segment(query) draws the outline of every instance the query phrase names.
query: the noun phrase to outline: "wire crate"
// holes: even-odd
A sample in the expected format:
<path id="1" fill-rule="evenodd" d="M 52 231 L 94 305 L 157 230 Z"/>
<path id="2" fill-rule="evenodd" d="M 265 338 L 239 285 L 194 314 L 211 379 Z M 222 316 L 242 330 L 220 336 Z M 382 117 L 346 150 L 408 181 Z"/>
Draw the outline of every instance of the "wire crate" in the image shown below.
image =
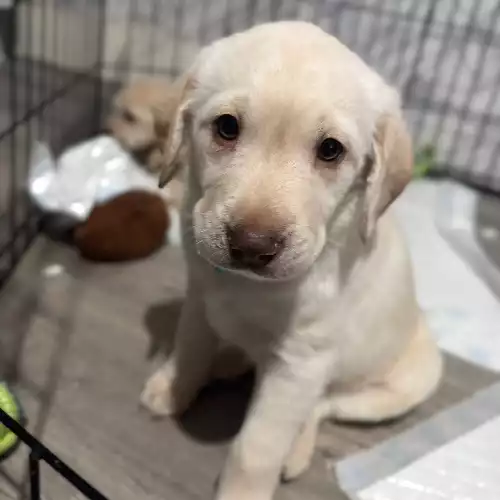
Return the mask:
<path id="1" fill-rule="evenodd" d="M 400 89 L 417 148 L 431 146 L 434 150 L 433 167 L 437 173 L 451 176 L 484 189 L 500 191 L 500 1 L 436 0 L 244 0 L 237 1 L 215 0 L 208 2 L 200 0 L 108 0 L 107 31 L 103 61 L 103 77 L 125 81 L 151 74 L 175 76 L 191 61 L 201 46 L 220 37 L 262 22 L 281 19 L 300 19 L 312 21 L 339 38 L 361 56 L 390 82 Z"/>
<path id="2" fill-rule="evenodd" d="M 0 288 L 38 230 L 38 217 L 28 202 L 25 189 L 30 155 L 33 145 L 38 141 L 47 143 L 56 154 L 66 145 L 91 134 L 99 125 L 101 98 L 101 83 L 100 74 L 105 15 L 105 5 L 101 2 L 69 2 L 62 0 L 3 0 L 0 4 L 1 49 L 0 56 L 0 159 Z"/>
<path id="3" fill-rule="evenodd" d="M 280 19 L 301 19 L 313 21 L 337 36 L 401 90 L 417 148 L 429 145 L 435 149 L 434 168 L 437 173 L 450 175 L 485 189 L 500 191 L 500 63 L 500 0 L 436 0 L 220 0 L 2 0 L 8 7 L 0 7 L 0 24 L 4 47 L 3 62 L 0 67 L 0 86 L 8 90 L 0 94 L 0 286 L 36 231 L 36 221 L 23 193 L 30 149 L 35 140 L 47 141 L 56 153 L 63 147 L 97 129 L 102 115 L 101 110 L 119 83 L 151 74 L 175 77 L 189 64 L 201 46 L 217 38 L 262 22 Z"/>
<path id="4" fill-rule="evenodd" d="M 262 22 L 281 19 L 300 19 L 312 21 L 339 38 L 400 89 L 417 148 L 430 145 L 434 148 L 433 167 L 436 172 L 499 193 L 500 186 L 500 0 L 283 0 L 0 0 L 0 288 L 39 229 L 39 217 L 27 201 L 25 187 L 32 146 L 39 140 L 48 143 L 55 155 L 67 146 L 98 131 L 109 99 L 119 85 L 144 76 L 157 75 L 171 78 L 180 74 L 202 46 L 218 38 Z M 34 453 L 30 462 L 32 469 L 32 499 L 39 498 L 37 463 L 41 456 Z M 53 460 L 53 455 L 24 433 L 21 438 L 34 450 L 43 450 L 42 460 Z M 89 498 L 102 498 L 91 487 L 91 492 Z"/>

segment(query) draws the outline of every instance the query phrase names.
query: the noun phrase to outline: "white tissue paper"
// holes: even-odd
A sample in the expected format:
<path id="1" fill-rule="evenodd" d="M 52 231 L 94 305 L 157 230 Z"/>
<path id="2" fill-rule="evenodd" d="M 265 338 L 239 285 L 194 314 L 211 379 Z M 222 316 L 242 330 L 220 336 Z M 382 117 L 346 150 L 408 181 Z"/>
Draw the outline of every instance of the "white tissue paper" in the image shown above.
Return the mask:
<path id="1" fill-rule="evenodd" d="M 127 152 L 123 150 L 116 140 L 108 136 L 100 136 L 77 145 L 64 152 L 56 163 L 47 146 L 40 143 L 36 145 L 33 152 L 28 180 L 29 184 L 29 192 L 34 203 L 44 212 L 65 215 L 77 221 L 82 221 L 87 218 L 95 204 L 103 202 L 133 189 L 142 189 L 159 193 L 157 177 L 147 172 L 139 166 Z"/>
<path id="2" fill-rule="evenodd" d="M 32 153 L 28 178 L 28 192 L 34 204 L 45 213 L 57 217 L 59 228 L 67 229 L 87 219 L 94 206 L 129 191 L 139 189 L 156 193 L 163 197 L 166 201 L 170 200 L 168 188 L 162 190 L 158 189 L 158 177 L 144 170 L 133 158 L 113 137 L 102 135 L 73 146 L 64 152 L 56 162 L 47 145 L 40 143 L 36 144 Z M 180 228 L 179 215 L 175 207 L 169 205 L 170 226 L 166 238 L 169 244 L 180 245 Z"/>

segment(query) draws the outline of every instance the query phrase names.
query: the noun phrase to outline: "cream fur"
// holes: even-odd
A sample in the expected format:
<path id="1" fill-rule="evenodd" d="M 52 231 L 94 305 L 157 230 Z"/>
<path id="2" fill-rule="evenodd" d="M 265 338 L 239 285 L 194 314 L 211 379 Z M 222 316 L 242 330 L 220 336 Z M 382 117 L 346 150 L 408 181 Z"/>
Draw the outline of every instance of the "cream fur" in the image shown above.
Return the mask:
<path id="1" fill-rule="evenodd" d="M 441 359 L 416 302 L 410 262 L 405 245 L 387 207 L 411 178 L 412 162 L 411 144 L 401 116 L 397 93 L 340 42 L 307 22 L 284 22 L 262 25 L 204 48 L 188 75 L 166 150 L 167 164 L 176 161 L 177 153 L 186 143 L 188 152 L 188 188 L 183 215 L 184 246 L 189 270 L 189 285 L 173 354 L 147 381 L 141 400 L 156 416 L 182 413 L 212 376 L 231 376 L 245 369 L 247 359 L 257 367 L 257 383 L 246 420 L 230 451 L 215 500 L 271 500 L 281 476 L 292 480 L 309 466 L 319 424 L 323 418 L 375 422 L 402 415 L 427 398 L 436 389 L 441 373 Z M 259 273 L 233 269 L 224 234 L 224 224 L 236 221 L 244 225 L 248 222 L 286 232 L 286 246 L 277 258 Z M 222 113 L 232 113 L 241 119 L 241 133 L 235 145 L 221 146 L 214 138 L 212 121 Z M 325 164 L 315 157 L 316 145 L 325 135 L 339 139 L 348 151 L 337 165 Z M 221 345 L 236 346 L 245 356 L 236 363 L 219 362 Z"/>
<path id="2" fill-rule="evenodd" d="M 165 140 L 175 108 L 177 89 L 168 80 L 152 79 L 145 79 L 136 81 L 124 87 L 114 96 L 110 114 L 107 119 L 107 127 L 111 133 L 121 144 L 127 150 L 134 153 L 141 153 L 144 164 L 150 171 L 159 172 L 163 166 L 164 158 L 161 149 L 161 145 Z"/>

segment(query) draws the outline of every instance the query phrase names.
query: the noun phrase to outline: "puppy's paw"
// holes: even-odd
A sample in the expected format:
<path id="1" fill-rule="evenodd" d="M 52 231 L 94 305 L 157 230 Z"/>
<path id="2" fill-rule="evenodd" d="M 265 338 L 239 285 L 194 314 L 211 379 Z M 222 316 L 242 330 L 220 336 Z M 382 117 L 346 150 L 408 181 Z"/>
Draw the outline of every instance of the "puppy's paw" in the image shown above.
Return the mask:
<path id="1" fill-rule="evenodd" d="M 187 391 L 183 392 L 177 380 L 173 371 L 167 367 L 162 367 L 155 372 L 147 381 L 140 397 L 141 405 L 147 409 L 154 417 L 162 417 L 179 415 L 186 411 L 193 399 L 191 394 Z"/>
<path id="2" fill-rule="evenodd" d="M 285 482 L 290 482 L 298 478 L 307 471 L 310 466 L 312 458 L 312 454 L 305 453 L 301 453 L 300 450 L 293 450 L 287 459 L 283 467 L 281 474 L 281 481 L 287 483 Z"/>
<path id="3" fill-rule="evenodd" d="M 314 454 L 318 424 L 318 420 L 313 416 L 306 424 L 302 431 L 297 438 L 285 462 L 282 470 L 281 479 L 284 482 L 288 482 L 296 479 L 309 469 Z"/>
<path id="4" fill-rule="evenodd" d="M 235 491 L 221 493 L 217 493 L 214 500 L 272 500 L 272 493 L 262 493 L 259 491 L 254 491 L 246 489 L 243 489 Z"/>

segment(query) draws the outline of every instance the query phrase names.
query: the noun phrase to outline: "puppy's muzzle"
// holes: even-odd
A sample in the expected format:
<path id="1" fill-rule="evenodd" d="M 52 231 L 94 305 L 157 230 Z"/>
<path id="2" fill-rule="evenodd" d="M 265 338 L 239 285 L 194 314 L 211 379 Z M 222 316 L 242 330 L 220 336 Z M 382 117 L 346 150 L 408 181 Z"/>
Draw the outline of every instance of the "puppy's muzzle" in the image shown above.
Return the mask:
<path id="1" fill-rule="evenodd" d="M 254 227 L 242 225 L 228 225 L 226 228 L 226 234 L 231 262 L 235 267 L 244 268 L 252 270 L 261 270 L 270 264 L 273 260 L 277 258 L 283 248 L 286 240 L 280 232 L 272 229 Z"/>

